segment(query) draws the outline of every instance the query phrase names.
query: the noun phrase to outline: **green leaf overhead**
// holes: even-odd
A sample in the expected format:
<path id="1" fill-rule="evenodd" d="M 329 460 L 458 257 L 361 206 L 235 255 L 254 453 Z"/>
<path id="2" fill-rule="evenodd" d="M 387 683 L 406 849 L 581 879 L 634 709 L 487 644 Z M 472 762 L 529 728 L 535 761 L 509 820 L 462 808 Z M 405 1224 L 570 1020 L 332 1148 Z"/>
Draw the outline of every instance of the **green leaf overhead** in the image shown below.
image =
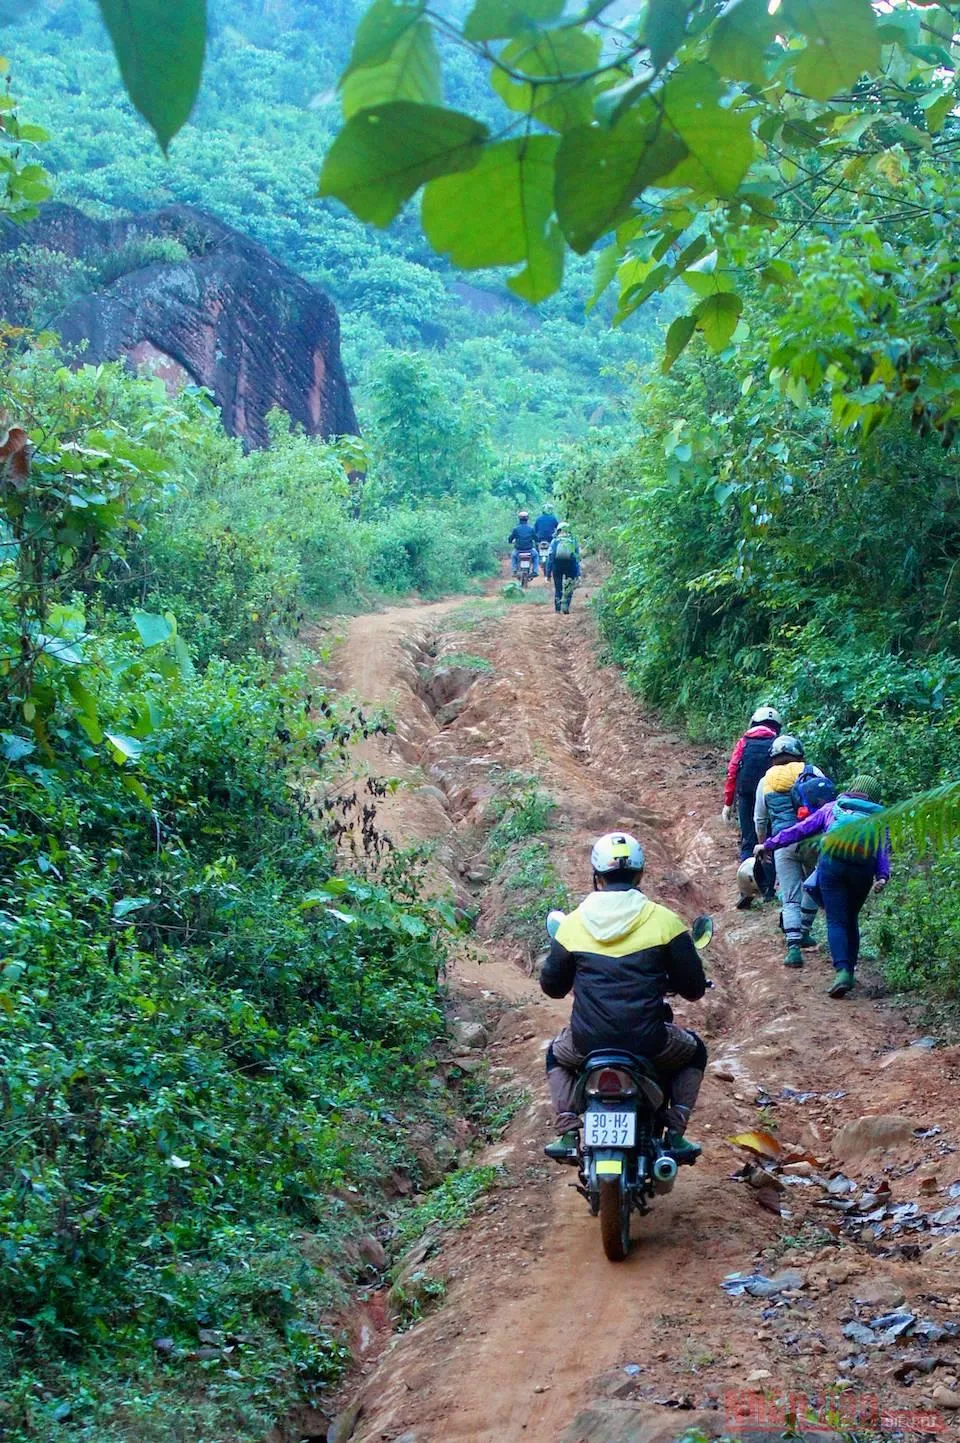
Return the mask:
<path id="1" fill-rule="evenodd" d="M 139 634 L 142 643 L 147 649 L 168 641 L 174 634 L 175 628 L 171 621 L 162 615 L 140 611 L 135 611 L 132 618 Z"/>
<path id="2" fill-rule="evenodd" d="M 556 203 L 558 218 L 570 245 L 578 252 L 587 252 L 595 241 L 623 217 L 635 197 L 680 165 L 688 153 L 683 139 L 644 111 L 629 109 L 609 131 L 597 126 L 579 127 L 564 134 L 556 162 Z"/>
<path id="3" fill-rule="evenodd" d="M 678 316 L 671 324 L 667 333 L 664 359 L 662 363 L 662 373 L 667 374 L 696 331 L 697 321 L 693 315 Z"/>
<path id="4" fill-rule="evenodd" d="M 686 22 L 691 6 L 686 0 L 649 0 L 642 35 L 644 41 L 649 49 L 651 62 L 656 69 L 662 69 L 673 57 L 685 39 Z"/>
<path id="5" fill-rule="evenodd" d="M 709 51 L 709 62 L 720 75 L 753 84 L 762 84 L 766 77 L 765 52 L 775 33 L 775 18 L 769 14 L 768 0 L 735 0 L 719 18 L 713 31 Z"/>
<path id="6" fill-rule="evenodd" d="M 404 101 L 399 101 L 358 112 L 349 120 L 332 145 L 321 172 L 319 194 L 341 199 L 360 219 L 385 227 L 424 183 L 450 173 L 467 170 L 476 164 L 488 133 L 485 124 L 456 111 Z"/>
<path id="7" fill-rule="evenodd" d="M 464 25 L 464 35 L 469 41 L 481 42 L 512 37 L 526 29 L 532 29 L 559 19 L 564 10 L 566 0 L 477 0 Z"/>
<path id="8" fill-rule="evenodd" d="M 596 81 L 593 74 L 599 62 L 601 45 L 600 36 L 573 27 L 543 32 L 516 40 L 504 48 L 492 73 L 492 82 L 499 95 L 511 109 L 533 116 L 544 125 L 562 131 L 592 121 Z"/>
<path id="9" fill-rule="evenodd" d="M 436 251 L 447 254 L 458 267 L 471 268 L 525 263 L 525 271 L 513 281 L 513 288 L 530 300 L 541 300 L 557 288 L 562 272 L 562 246 L 558 228 L 552 223 L 554 162 L 559 141 L 553 136 L 536 135 L 488 145 L 473 169 L 434 180 L 425 191 L 423 201 L 423 224 L 427 236 Z M 483 216 L 483 225 L 476 225 L 476 218 Z"/>
<path id="10" fill-rule="evenodd" d="M 381 66 L 389 60 L 396 45 L 409 29 L 416 26 L 426 6 L 418 0 L 414 3 L 404 3 L 400 0 L 375 0 L 358 23 L 349 61 L 343 77 L 361 68 Z"/>
<path id="11" fill-rule="evenodd" d="M 680 272 L 681 278 L 697 296 L 706 297 L 723 292 L 731 292 L 736 288 L 730 268 L 719 265 L 718 251 L 715 249 L 696 260 Z"/>
<path id="12" fill-rule="evenodd" d="M 708 344 L 715 351 L 722 351 L 730 341 L 737 326 L 743 307 L 743 302 L 740 296 L 730 292 L 719 292 L 701 301 L 695 311 L 697 327 L 703 334 Z"/>
<path id="13" fill-rule="evenodd" d="M 153 128 L 164 151 L 189 117 L 199 89 L 205 52 L 207 21 L 205 0 L 99 0 L 100 9 L 112 41 L 124 82 L 134 106 Z"/>
<path id="14" fill-rule="evenodd" d="M 688 155 L 666 179 L 667 185 L 687 185 L 695 191 L 723 197 L 733 195 L 748 171 L 754 155 L 754 144 L 748 115 L 720 104 L 721 89 L 719 79 L 711 67 L 702 63 L 685 67 L 669 79 L 661 101 L 665 118 L 687 148 Z"/>
<path id="15" fill-rule="evenodd" d="M 806 37 L 806 47 L 799 55 L 794 68 L 794 83 L 798 89 L 815 100 L 826 100 L 850 87 L 863 73 L 877 67 L 880 57 L 880 45 L 875 14 L 869 0 L 785 0 L 782 16 Z"/>
<path id="16" fill-rule="evenodd" d="M 427 21 L 420 19 L 406 26 L 394 43 L 390 53 L 379 63 L 352 68 L 343 78 L 341 86 L 341 100 L 344 116 L 347 120 L 358 111 L 399 100 L 411 101 L 427 105 L 439 105 L 442 100 L 441 66 L 432 28 Z"/>

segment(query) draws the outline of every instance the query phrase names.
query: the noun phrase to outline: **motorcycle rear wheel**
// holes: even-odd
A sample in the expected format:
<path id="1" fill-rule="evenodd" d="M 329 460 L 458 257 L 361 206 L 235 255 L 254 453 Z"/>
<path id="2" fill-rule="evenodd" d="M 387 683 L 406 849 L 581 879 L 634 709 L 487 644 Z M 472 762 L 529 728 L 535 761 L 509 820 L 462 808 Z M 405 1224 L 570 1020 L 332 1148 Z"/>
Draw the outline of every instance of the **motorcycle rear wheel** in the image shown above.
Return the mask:
<path id="1" fill-rule="evenodd" d="M 630 1202 L 628 1193 L 622 1188 L 619 1179 L 612 1178 L 599 1181 L 600 1201 L 599 1213 L 603 1248 L 606 1258 L 611 1261 L 623 1261 L 630 1251 Z"/>

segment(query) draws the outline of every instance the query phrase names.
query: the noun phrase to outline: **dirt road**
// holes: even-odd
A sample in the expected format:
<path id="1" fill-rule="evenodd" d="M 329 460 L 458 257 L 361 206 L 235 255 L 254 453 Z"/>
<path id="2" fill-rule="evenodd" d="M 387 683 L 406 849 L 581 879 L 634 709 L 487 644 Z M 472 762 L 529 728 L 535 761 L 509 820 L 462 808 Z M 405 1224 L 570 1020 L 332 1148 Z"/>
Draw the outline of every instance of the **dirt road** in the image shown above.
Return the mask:
<path id="1" fill-rule="evenodd" d="M 734 911 L 735 841 L 719 822 L 721 758 L 666 731 L 636 706 L 615 670 L 598 666 L 595 627 L 581 597 L 571 617 L 557 617 L 536 593 L 521 604 L 451 602 L 357 618 L 339 659 L 341 685 L 368 703 L 389 703 L 397 719 L 397 735 L 368 745 L 364 759 L 374 772 L 406 779 L 385 810 L 385 824 L 398 838 L 435 840 L 434 879 L 478 910 L 482 960 L 464 956 L 452 968 L 453 1015 L 493 1020 L 486 1058 L 492 1081 L 525 1096 L 505 1136 L 476 1160 L 498 1163 L 503 1179 L 464 1228 L 448 1233 L 426 1266 L 449 1285 L 444 1304 L 407 1333 L 373 1335 L 356 1385 L 363 1402 L 356 1443 L 660 1443 L 696 1426 L 713 1435 L 734 1430 L 729 1411 L 742 1403 L 781 1432 L 776 1399 L 802 1394 L 814 1408 L 840 1383 L 852 1409 L 873 1395 L 917 1432 L 953 1429 L 959 1363 L 949 1325 L 960 1304 L 960 1154 L 955 1152 L 960 1053 L 912 1045 L 918 1033 L 865 988 L 842 1004 L 825 998 L 828 961 L 815 952 L 801 974 L 784 970 L 775 910 Z M 588 843 L 614 825 L 635 831 L 648 851 L 647 891 L 688 917 L 710 910 L 718 925 L 708 964 L 717 985 L 706 1001 L 678 1013 L 709 1041 L 711 1065 L 691 1134 L 705 1142 L 704 1156 L 635 1228 L 630 1260 L 613 1266 L 602 1256 L 598 1227 L 562 1170 L 541 1156 L 552 1129 L 543 1078 L 543 1051 L 570 1008 L 542 997 L 510 929 L 517 895 L 483 855 L 490 805 L 507 772 L 534 779 L 558 804 L 544 838 L 559 874 L 576 895 L 588 888 Z M 732 1177 L 751 1157 L 725 1139 L 759 1125 L 813 1160 L 775 1173 L 765 1191 Z M 763 1297 L 726 1295 L 720 1281 L 733 1271 L 775 1273 L 795 1268 L 792 1289 Z M 896 1339 L 875 1343 L 870 1320 L 892 1311 L 915 1316 Z M 896 1117 L 885 1132 L 875 1122 L 838 1130 L 868 1114 Z M 864 1190 L 875 1194 L 873 1222 L 861 1222 Z"/>

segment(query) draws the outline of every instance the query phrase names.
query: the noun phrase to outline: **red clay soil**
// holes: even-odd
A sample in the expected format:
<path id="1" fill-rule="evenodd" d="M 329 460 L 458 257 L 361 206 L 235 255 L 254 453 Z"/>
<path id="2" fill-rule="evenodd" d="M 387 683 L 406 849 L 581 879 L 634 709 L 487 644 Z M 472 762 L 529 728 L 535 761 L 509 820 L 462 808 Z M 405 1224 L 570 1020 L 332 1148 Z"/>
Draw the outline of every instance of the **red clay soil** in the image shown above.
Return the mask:
<path id="1" fill-rule="evenodd" d="M 744 1431 L 732 1413 L 745 1408 L 754 1438 L 780 1436 L 784 1405 L 814 1411 L 839 1386 L 845 1427 L 879 1400 L 889 1431 L 955 1435 L 960 1412 L 957 1342 L 949 1328 L 960 1319 L 960 1186 L 960 1153 L 955 1152 L 960 1049 L 916 1047 L 917 1029 L 881 1001 L 869 983 L 843 1002 L 824 996 L 830 968 L 823 952 L 810 953 L 803 972 L 785 970 L 775 908 L 735 911 L 736 841 L 719 820 L 723 758 L 670 732 L 637 705 L 615 670 L 598 664 L 596 629 L 581 592 L 569 618 L 542 604 L 542 583 L 524 603 L 496 609 L 478 628 L 456 630 L 455 603 L 396 609 L 354 620 L 338 662 L 342 686 L 368 703 L 391 703 L 398 734 L 367 746 L 364 759 L 374 772 L 408 779 L 386 808 L 386 826 L 398 839 L 437 839 L 436 880 L 480 905 L 479 943 L 451 969 L 452 1013 L 466 1016 L 501 1011 L 485 1054 L 495 1080 L 527 1097 L 502 1140 L 475 1160 L 499 1164 L 503 1178 L 463 1228 L 447 1232 L 425 1266 L 449 1285 L 443 1305 L 409 1331 L 366 1330 L 366 1356 L 347 1395 L 363 1403 L 352 1437 L 360 1443 L 661 1443 L 697 1426 L 712 1435 Z M 487 877 L 480 851 L 487 809 L 503 769 L 534 777 L 559 805 L 546 839 L 556 867 L 575 895 L 589 887 L 588 844 L 600 832 L 619 826 L 637 833 L 648 852 L 646 891 L 689 918 L 709 910 L 717 925 L 707 965 L 717 984 L 704 1003 L 678 1008 L 678 1018 L 704 1033 L 712 1060 L 691 1134 L 704 1142 L 704 1157 L 633 1227 L 634 1249 L 624 1264 L 605 1261 L 597 1223 L 570 1185 L 573 1172 L 547 1163 L 541 1147 L 554 1134 L 543 1074 L 545 1044 L 568 1017 L 569 1003 L 544 999 L 509 928 L 511 893 Z M 726 1138 L 772 1124 L 782 1142 L 816 1159 L 778 1177 L 765 1194 L 734 1176 L 751 1158 Z M 796 1269 L 793 1287 L 775 1296 L 727 1296 L 720 1283 L 731 1272 L 774 1274 Z M 840 1208 L 872 1187 L 885 1219 L 854 1225 Z M 865 1326 L 887 1312 L 915 1317 L 897 1340 Z M 443 664 L 445 655 L 467 652 L 491 661 L 488 673 Z M 895 1125 L 865 1124 L 838 1135 L 844 1124 L 880 1114 L 900 1119 Z"/>

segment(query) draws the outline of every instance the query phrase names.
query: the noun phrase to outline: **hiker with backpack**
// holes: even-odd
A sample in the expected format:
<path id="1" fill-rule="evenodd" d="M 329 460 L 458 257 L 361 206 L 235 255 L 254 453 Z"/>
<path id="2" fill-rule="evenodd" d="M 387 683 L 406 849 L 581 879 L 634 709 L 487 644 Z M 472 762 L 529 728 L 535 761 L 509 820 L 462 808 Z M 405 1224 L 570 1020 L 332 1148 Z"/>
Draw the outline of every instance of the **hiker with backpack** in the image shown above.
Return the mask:
<path id="1" fill-rule="evenodd" d="M 740 855 L 741 862 L 753 856 L 758 839 L 754 823 L 754 812 L 757 787 L 768 766 L 771 746 L 782 729 L 782 717 L 772 706 L 761 706 L 754 712 L 747 730 L 739 739 L 733 751 L 727 769 L 721 817 L 725 824 L 734 825 L 734 802 L 741 836 Z M 772 901 L 774 878 L 769 864 L 761 859 L 757 881 L 764 899 Z M 753 903 L 750 895 L 742 895 L 737 908 L 746 909 Z"/>
<path id="2" fill-rule="evenodd" d="M 567 524 L 562 522 L 558 526 L 546 557 L 545 572 L 547 579 L 553 578 L 555 590 L 555 612 L 569 613 L 574 589 L 581 575 L 581 562 L 579 545 Z"/>
<path id="3" fill-rule="evenodd" d="M 808 879 L 806 889 L 819 894 L 826 917 L 828 944 L 835 975 L 827 991 L 831 997 L 845 997 L 854 986 L 860 944 L 859 915 L 871 890 L 881 891 L 890 877 L 889 838 L 876 836 L 854 840 L 838 851 L 821 849 L 814 879 Z M 881 810 L 879 782 L 871 776 L 859 773 L 837 798 L 763 842 L 757 848 L 777 855 L 779 851 L 818 835 L 835 832 L 851 822 L 867 820 Z"/>
<path id="4" fill-rule="evenodd" d="M 836 797 L 836 788 L 820 770 L 805 762 L 803 745 L 795 736 L 782 733 L 772 742 L 768 767 L 758 784 L 755 797 L 754 822 L 759 844 L 758 853 L 762 856 L 764 838 L 797 825 L 802 811 L 805 818 Z M 804 965 L 803 949 L 817 946 L 811 931 L 818 905 L 810 893 L 804 890 L 804 881 L 813 870 L 816 859 L 810 850 L 810 843 L 801 841 L 777 849 L 774 858 L 782 905 L 781 920 L 786 942 L 785 967 L 800 968 Z"/>

